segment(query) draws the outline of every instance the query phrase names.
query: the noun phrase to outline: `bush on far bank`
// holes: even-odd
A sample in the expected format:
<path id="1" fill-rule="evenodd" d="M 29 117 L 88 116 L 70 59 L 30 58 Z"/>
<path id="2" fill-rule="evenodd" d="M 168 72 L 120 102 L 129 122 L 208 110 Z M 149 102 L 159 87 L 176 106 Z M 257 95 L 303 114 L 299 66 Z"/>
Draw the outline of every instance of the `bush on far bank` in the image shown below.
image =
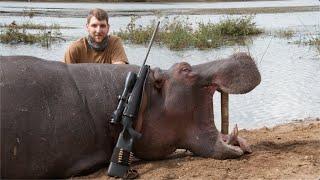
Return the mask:
<path id="1" fill-rule="evenodd" d="M 189 23 L 187 19 L 174 18 L 171 22 L 167 21 L 163 22 L 159 30 L 155 41 L 166 46 L 170 49 L 177 50 L 193 47 L 199 48 L 200 49 L 215 48 L 227 45 L 233 45 L 239 43 L 245 43 L 246 38 L 253 35 L 257 35 L 263 32 L 262 30 L 257 27 L 253 21 L 253 16 L 242 16 L 238 18 L 226 18 L 217 23 L 207 23 L 197 22 L 197 28 L 194 28 L 193 24 Z M 150 25 L 144 26 L 140 26 L 136 24 L 137 17 L 132 17 L 130 22 L 125 29 L 120 29 L 116 34 L 124 40 L 136 44 L 145 44 L 150 40 L 155 27 L 155 19 Z"/>
<path id="2" fill-rule="evenodd" d="M 17 44 L 18 43 L 26 43 L 31 44 L 38 43 L 42 45 L 47 47 L 51 45 L 52 43 L 57 41 L 64 40 L 61 36 L 60 29 L 62 27 L 56 24 L 50 25 L 49 26 L 45 25 L 29 23 L 29 22 L 24 23 L 20 24 L 13 21 L 12 23 L 8 24 L 0 24 L 0 28 L 2 28 L 0 32 L 0 42 L 3 43 Z M 35 31 L 32 33 L 29 31 L 31 30 Z"/>

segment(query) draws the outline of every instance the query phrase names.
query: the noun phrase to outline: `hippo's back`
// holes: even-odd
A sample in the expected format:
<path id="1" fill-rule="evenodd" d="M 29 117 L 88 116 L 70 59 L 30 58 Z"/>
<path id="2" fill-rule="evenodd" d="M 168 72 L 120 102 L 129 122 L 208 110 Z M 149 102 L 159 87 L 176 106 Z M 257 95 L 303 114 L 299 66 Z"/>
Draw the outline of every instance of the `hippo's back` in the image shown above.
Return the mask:
<path id="1" fill-rule="evenodd" d="M 95 142 L 95 128 L 90 116 L 87 112 L 73 79 L 71 76 L 66 64 L 60 62 L 46 61 L 38 58 L 21 56 L 4 57 L 0 56 L 0 77 L 1 99 L 0 105 L 1 121 L 1 178 L 26 178 L 62 176 L 68 167 L 82 155 L 90 152 L 90 145 Z"/>

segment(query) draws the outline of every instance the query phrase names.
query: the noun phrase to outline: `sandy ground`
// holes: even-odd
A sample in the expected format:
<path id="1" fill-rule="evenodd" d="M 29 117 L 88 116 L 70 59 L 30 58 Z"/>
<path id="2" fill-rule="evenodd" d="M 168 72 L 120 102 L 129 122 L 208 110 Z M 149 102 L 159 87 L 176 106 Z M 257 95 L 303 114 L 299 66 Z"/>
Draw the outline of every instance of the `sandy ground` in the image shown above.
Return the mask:
<path id="1" fill-rule="evenodd" d="M 313 179 L 320 180 L 320 118 L 314 119 L 297 120 L 291 123 L 277 126 L 270 128 L 264 128 L 252 130 L 241 130 L 239 133 L 240 136 L 246 138 L 252 146 L 253 153 L 244 156 L 238 159 L 224 160 L 216 160 L 207 158 L 195 157 L 190 152 L 180 151 L 171 156 L 166 160 L 145 162 L 147 161 L 139 161 L 134 163 L 133 168 L 137 170 L 140 175 L 139 179 Z M 83 178 L 104 179 L 113 179 L 104 175 L 105 169 Z"/>

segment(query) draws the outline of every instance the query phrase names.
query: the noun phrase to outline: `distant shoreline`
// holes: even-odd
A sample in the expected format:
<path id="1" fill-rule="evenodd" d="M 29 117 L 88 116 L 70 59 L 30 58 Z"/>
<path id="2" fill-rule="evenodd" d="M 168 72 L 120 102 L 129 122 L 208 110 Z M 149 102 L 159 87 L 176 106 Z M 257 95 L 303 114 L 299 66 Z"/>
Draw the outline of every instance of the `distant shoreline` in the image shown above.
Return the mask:
<path id="1" fill-rule="evenodd" d="M 67 1 L 61 0 L 29 0 L 31 1 L 25 0 L 11 0 L 9 1 L 22 2 L 60 2 L 73 3 L 90 2 L 94 3 L 103 2 L 118 3 L 122 3 L 129 2 L 127 3 L 151 2 L 149 3 L 156 2 L 194 2 L 235 2 L 252 1 L 264 1 L 262 0 L 144 0 L 146 1 L 140 0 L 134 0 L 130 1 L 122 0 L 74 0 L 76 1 L 71 0 Z M 278 1 L 276 0 L 268 0 L 271 1 Z"/>
<path id="2" fill-rule="evenodd" d="M 242 14 L 253 14 L 276 13 L 303 12 L 307 12 L 320 11 L 320 6 L 292 6 L 288 7 L 264 7 L 242 8 L 224 8 L 194 9 L 189 8 L 171 9 L 143 10 L 132 10 L 130 11 L 126 10 L 122 10 L 108 11 L 109 17 L 120 16 L 145 16 L 152 15 L 156 16 L 181 15 L 195 15 L 218 14 L 231 14 L 229 15 L 237 14 L 241 15 Z M 1 16 L 32 16 L 32 17 L 36 16 L 45 17 L 67 17 L 82 18 L 87 16 L 88 10 L 86 9 L 41 9 L 37 9 L 28 8 L 18 11 L 8 11 L 4 10 L 0 11 Z"/>

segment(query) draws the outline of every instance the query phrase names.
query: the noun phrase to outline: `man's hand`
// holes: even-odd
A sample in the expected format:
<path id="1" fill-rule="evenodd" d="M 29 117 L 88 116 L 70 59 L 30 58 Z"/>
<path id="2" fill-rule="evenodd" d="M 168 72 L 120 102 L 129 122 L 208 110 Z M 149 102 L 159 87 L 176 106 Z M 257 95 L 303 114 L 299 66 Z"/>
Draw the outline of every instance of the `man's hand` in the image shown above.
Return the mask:
<path id="1" fill-rule="evenodd" d="M 115 62 L 111 63 L 113 64 L 127 64 L 125 62 L 121 61 L 117 61 Z"/>

